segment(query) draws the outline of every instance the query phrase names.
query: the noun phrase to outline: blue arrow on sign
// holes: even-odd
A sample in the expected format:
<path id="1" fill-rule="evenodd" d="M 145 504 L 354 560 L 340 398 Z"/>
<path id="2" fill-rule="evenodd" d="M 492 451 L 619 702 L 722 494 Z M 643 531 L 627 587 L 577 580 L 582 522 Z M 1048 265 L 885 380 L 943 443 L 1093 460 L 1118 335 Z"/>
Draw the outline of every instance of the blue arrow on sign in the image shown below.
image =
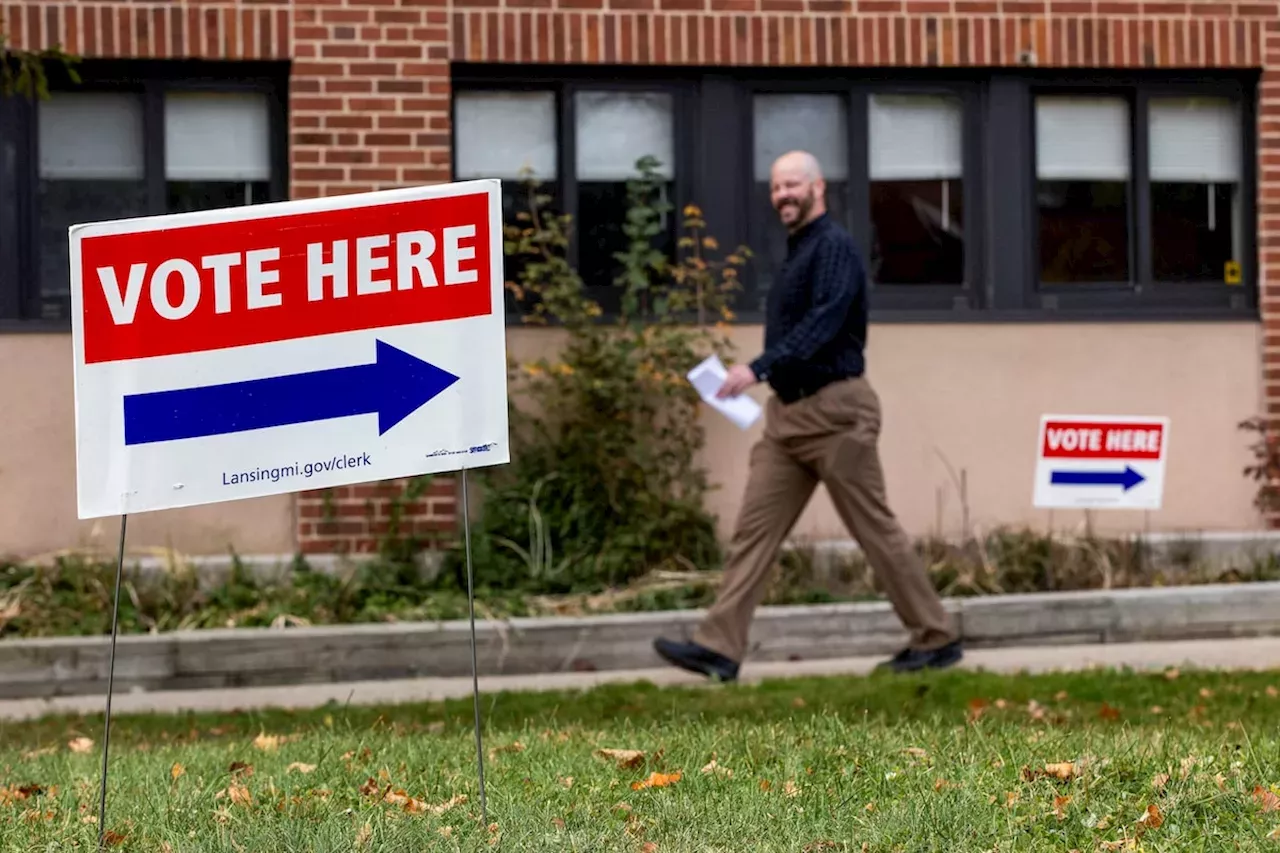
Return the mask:
<path id="1" fill-rule="evenodd" d="M 124 396 L 125 445 L 136 445 L 219 435 L 377 413 L 380 436 L 459 380 L 456 376 L 378 339 L 375 363 L 209 386 Z"/>
<path id="2" fill-rule="evenodd" d="M 1051 484 L 1069 486 L 1121 486 L 1125 492 L 1146 480 L 1142 475 L 1127 465 L 1123 471 L 1053 471 L 1051 475 Z"/>

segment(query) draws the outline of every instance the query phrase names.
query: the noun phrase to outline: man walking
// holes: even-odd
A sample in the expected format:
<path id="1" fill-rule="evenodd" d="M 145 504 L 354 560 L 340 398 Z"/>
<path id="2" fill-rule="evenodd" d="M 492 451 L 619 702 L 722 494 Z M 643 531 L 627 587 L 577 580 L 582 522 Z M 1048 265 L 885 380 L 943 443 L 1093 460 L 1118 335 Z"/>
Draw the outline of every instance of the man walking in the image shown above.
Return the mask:
<path id="1" fill-rule="evenodd" d="M 863 375 L 868 312 L 866 275 L 852 238 L 826 213 L 825 186 L 817 160 L 809 153 L 796 151 L 780 156 L 771 170 L 771 201 L 788 233 L 788 256 L 769 294 L 764 352 L 750 364 L 731 368 L 718 396 L 735 397 L 759 381 L 767 381 L 775 392 L 767 404 L 765 434 L 752 450 L 747 484 L 719 595 L 690 643 L 656 639 L 654 648 L 669 664 L 725 681 L 735 680 L 746 651 L 750 624 L 780 549 L 820 481 L 825 485 L 841 518 L 863 550 L 877 578 L 911 637 L 909 646 L 883 665 L 897 672 L 952 666 L 962 658 L 961 644 L 922 563 L 888 505 L 877 445 L 881 420 L 879 398 Z"/>

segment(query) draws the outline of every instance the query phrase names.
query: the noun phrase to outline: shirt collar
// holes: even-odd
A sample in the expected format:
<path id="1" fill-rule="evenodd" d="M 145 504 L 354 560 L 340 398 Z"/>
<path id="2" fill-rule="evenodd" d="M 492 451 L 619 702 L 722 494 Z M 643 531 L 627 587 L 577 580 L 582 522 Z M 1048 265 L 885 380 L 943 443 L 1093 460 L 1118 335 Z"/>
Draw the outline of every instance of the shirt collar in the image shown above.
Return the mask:
<path id="1" fill-rule="evenodd" d="M 793 249 L 806 237 L 825 225 L 829 221 L 830 215 L 829 210 L 817 217 L 793 233 L 788 235 L 788 246 Z"/>

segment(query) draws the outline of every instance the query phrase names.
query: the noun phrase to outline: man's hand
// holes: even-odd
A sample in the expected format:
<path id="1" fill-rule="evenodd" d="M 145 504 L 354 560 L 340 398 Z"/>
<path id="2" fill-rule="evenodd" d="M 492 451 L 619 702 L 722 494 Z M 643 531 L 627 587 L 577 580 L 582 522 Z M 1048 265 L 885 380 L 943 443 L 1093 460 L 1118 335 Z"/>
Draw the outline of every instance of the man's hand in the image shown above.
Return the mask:
<path id="1" fill-rule="evenodd" d="M 737 396 L 759 381 L 749 366 L 739 364 L 729 369 L 725 380 L 717 393 L 717 397 L 722 399 Z"/>

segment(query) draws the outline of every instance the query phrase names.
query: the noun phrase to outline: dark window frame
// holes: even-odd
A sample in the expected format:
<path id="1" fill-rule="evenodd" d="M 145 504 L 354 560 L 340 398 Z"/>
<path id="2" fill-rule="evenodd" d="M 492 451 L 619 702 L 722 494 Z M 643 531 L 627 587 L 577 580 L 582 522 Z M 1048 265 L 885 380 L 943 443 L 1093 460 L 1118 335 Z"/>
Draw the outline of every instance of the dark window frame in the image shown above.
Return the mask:
<path id="1" fill-rule="evenodd" d="M 457 171 L 456 116 L 456 94 L 473 91 L 506 92 L 551 92 L 555 97 L 557 164 L 557 178 L 543 183 L 553 187 L 558 211 L 571 217 L 568 258 L 577 270 L 579 256 L 578 181 L 576 170 L 576 93 L 583 91 L 647 92 L 668 94 L 673 98 L 673 163 L 668 164 L 674 185 L 671 216 L 678 225 L 683 207 L 691 199 L 697 134 L 697 84 L 680 73 L 649 73 L 642 69 L 625 69 L 606 75 L 589 68 L 547 74 L 536 71 L 516 79 L 502 76 L 511 72 L 501 66 L 462 66 L 454 73 L 450 106 L 450 174 Z M 593 283 L 584 275 L 585 291 L 600 302 L 609 316 L 611 307 L 620 297 L 620 290 L 610 282 Z M 508 294 L 506 312 L 508 321 L 518 320 L 522 313 Z"/>
<path id="2" fill-rule="evenodd" d="M 50 99 L 64 92 L 76 93 L 135 94 L 143 101 L 143 172 L 148 194 L 148 215 L 165 214 L 167 202 L 164 141 L 164 94 L 169 91 L 257 92 L 268 96 L 270 161 L 269 197 L 262 201 L 284 201 L 289 194 L 288 63 L 255 61 L 231 63 L 178 60 L 84 60 L 77 68 L 82 80 L 74 85 L 59 69 L 50 67 Z M 70 299 L 53 300 L 40 294 L 41 253 L 39 243 L 39 162 L 38 103 L 17 96 L 0 100 L 0 157 L 0 332 L 64 332 L 70 330 Z M 56 308 L 56 316 L 48 316 L 50 304 Z"/>
<path id="3" fill-rule="evenodd" d="M 687 67 L 681 68 L 519 67 L 519 80 L 512 66 L 456 64 L 453 81 L 454 93 L 473 88 L 500 90 L 630 87 L 654 91 L 668 85 L 684 94 L 686 112 L 677 114 L 677 203 L 698 202 L 721 245 L 756 244 L 760 218 L 752 209 L 752 95 L 759 93 L 843 93 L 849 110 L 851 232 L 865 253 L 870 230 L 868 100 L 872 94 L 944 94 L 961 97 L 964 108 L 965 285 L 872 285 L 872 322 L 1182 322 L 1255 321 L 1259 318 L 1258 173 L 1258 71 L 1215 69 L 1188 71 L 1110 69 L 1103 71 L 1022 68 L 944 69 L 811 69 Z M 1242 284 L 1143 281 L 1133 285 L 1040 284 L 1033 94 L 1054 91 L 1103 95 L 1128 93 L 1134 104 L 1131 120 L 1134 278 L 1150 265 L 1150 208 L 1146 111 L 1150 98 L 1166 95 L 1228 97 L 1240 104 L 1242 157 Z M 562 188 L 573 163 L 572 141 L 565 146 L 565 132 L 573 128 L 571 105 L 558 106 Z M 763 319 L 749 269 L 736 321 L 757 324 Z M 566 195 L 566 212 L 576 213 L 576 199 Z"/>
<path id="4" fill-rule="evenodd" d="M 870 101 L 874 95 L 952 96 L 960 101 L 962 110 L 962 175 L 965 239 L 964 281 L 959 284 L 885 284 L 868 279 L 875 311 L 965 311 L 982 306 L 983 257 L 982 146 L 979 86 L 974 82 L 963 78 L 940 80 L 925 76 L 917 80 L 907 75 L 858 78 L 746 79 L 742 84 L 746 98 L 740 128 L 745 154 L 740 180 L 743 186 L 754 188 L 754 129 L 753 100 L 756 95 L 823 94 L 842 96 L 847 113 L 847 185 L 844 201 L 849 212 L 851 234 L 869 269 L 871 254 Z M 749 188 L 746 199 L 749 240 L 760 240 L 768 227 L 751 201 Z M 747 317 L 760 317 L 759 298 L 754 286 L 754 276 L 748 276 L 748 294 L 758 305 L 742 313 Z"/>
<path id="5" fill-rule="evenodd" d="M 1115 314 L 1134 319 L 1187 316 L 1255 318 L 1258 310 L 1257 109 L 1255 90 L 1244 80 L 1234 77 L 1195 79 L 1165 74 L 1087 74 L 1046 77 L 1026 75 L 1030 106 L 1025 131 L 1030 147 L 1028 159 L 1030 193 L 1026 195 L 1027 246 L 1026 305 L 1053 312 Z M 1039 278 L 1039 220 L 1035 194 L 1036 176 L 1035 98 L 1042 93 L 1124 98 L 1130 106 L 1129 249 L 1129 282 L 1086 283 L 1044 283 Z M 1153 274 L 1149 149 L 1149 105 L 1152 97 L 1225 97 L 1240 106 L 1242 158 L 1241 195 L 1241 285 L 1229 285 L 1219 281 L 1160 282 Z"/>

